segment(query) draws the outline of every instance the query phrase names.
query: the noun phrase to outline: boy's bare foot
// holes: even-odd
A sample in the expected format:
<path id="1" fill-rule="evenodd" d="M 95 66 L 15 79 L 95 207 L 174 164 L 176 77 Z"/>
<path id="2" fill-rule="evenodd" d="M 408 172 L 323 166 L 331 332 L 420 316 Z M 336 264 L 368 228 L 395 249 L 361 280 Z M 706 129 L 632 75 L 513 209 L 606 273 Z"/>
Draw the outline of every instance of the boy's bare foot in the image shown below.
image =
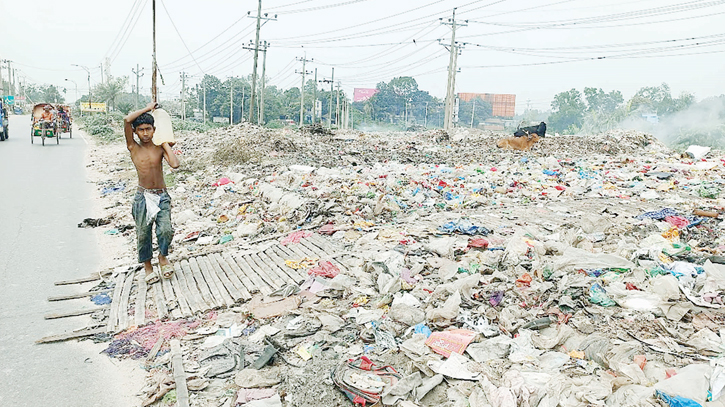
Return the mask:
<path id="1" fill-rule="evenodd" d="M 161 272 L 161 274 L 163 278 L 168 279 L 172 276 L 174 272 L 174 268 L 173 267 L 165 256 L 159 254 L 158 258 L 159 260 L 159 264 Z"/>
<path id="2" fill-rule="evenodd" d="M 150 260 L 145 262 L 144 263 L 145 277 L 145 281 L 147 284 L 151 284 L 155 283 L 159 281 L 159 276 L 157 272 L 153 270 L 153 268 Z"/>

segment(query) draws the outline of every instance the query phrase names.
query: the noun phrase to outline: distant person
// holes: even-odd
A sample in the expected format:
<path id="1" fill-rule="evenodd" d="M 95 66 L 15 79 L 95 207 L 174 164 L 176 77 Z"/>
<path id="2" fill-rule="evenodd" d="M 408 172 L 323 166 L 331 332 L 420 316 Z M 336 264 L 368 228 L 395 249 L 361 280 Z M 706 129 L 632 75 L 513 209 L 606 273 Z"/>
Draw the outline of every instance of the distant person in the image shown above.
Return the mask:
<path id="1" fill-rule="evenodd" d="M 42 129 L 44 130 L 43 135 L 45 135 L 45 130 L 49 129 L 54 128 L 54 116 L 50 105 L 45 105 L 42 113 L 40 119 Z"/>
<path id="2" fill-rule="evenodd" d="M 179 168 L 179 159 L 172 151 L 168 143 L 164 143 L 159 146 L 153 145 L 152 139 L 155 131 L 154 118 L 149 112 L 158 107 L 157 103 L 151 102 L 144 108 L 132 113 L 125 117 L 124 128 L 126 143 L 138 175 L 138 186 L 132 208 L 132 213 L 136 226 L 138 261 L 144 265 L 146 275 L 145 279 L 147 283 L 152 284 L 159 281 L 159 273 L 153 270 L 151 260 L 153 255 L 152 242 L 152 227 L 155 221 L 156 227 L 156 234 L 159 251 L 158 257 L 160 273 L 164 278 L 170 278 L 175 270 L 167 258 L 174 232 L 171 222 L 171 200 L 166 188 L 163 173 L 163 159 L 173 168 Z M 138 136 L 139 142 L 134 139 L 134 132 Z"/>
<path id="3" fill-rule="evenodd" d="M 58 114 L 61 119 L 65 124 L 70 125 L 70 119 L 67 113 L 62 106 L 58 110 Z"/>

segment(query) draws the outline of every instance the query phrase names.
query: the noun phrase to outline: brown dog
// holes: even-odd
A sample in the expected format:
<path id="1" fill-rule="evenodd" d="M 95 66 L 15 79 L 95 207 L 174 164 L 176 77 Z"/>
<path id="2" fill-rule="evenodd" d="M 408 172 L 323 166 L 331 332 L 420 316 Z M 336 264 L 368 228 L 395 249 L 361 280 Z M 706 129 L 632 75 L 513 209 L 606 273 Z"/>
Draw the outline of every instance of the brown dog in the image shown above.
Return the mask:
<path id="1" fill-rule="evenodd" d="M 524 137 L 514 137 L 506 138 L 502 139 L 497 142 L 497 147 L 502 148 L 512 149 L 522 151 L 526 151 L 530 150 L 532 146 L 540 140 L 540 137 L 534 133 Z"/>

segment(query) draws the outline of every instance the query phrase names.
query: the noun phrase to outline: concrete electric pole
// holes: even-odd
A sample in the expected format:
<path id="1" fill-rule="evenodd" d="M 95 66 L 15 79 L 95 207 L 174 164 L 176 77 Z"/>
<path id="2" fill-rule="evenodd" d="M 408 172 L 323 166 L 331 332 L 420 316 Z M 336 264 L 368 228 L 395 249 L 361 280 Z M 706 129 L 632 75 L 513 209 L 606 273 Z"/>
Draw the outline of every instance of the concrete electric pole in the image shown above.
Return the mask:
<path id="1" fill-rule="evenodd" d="M 300 126 L 304 125 L 304 103 L 305 77 L 307 73 L 313 73 L 306 71 L 306 62 L 312 62 L 314 59 L 308 60 L 306 58 L 306 52 L 303 57 L 296 59 L 302 62 L 302 71 L 295 71 L 302 75 L 302 81 L 300 89 L 301 94 L 300 97 L 300 113 L 299 124 Z"/>
<path id="2" fill-rule="evenodd" d="M 336 114 L 335 118 L 335 122 L 338 128 L 341 128 L 340 117 L 340 88 L 341 84 L 338 80 L 336 96 L 336 111 L 335 109 Z"/>
<path id="3" fill-rule="evenodd" d="M 144 68 L 139 68 L 139 67 L 138 63 L 135 71 L 132 67 L 132 72 L 136 77 L 135 108 L 137 111 L 138 109 L 139 99 L 139 95 L 140 91 L 139 84 L 140 76 L 141 78 L 144 74 L 142 72 Z"/>
<path id="4" fill-rule="evenodd" d="M 453 17 L 446 22 L 440 22 L 444 25 L 450 25 L 452 31 L 450 49 L 449 48 L 450 57 L 448 69 L 448 74 L 447 89 L 445 103 L 445 110 L 444 129 L 447 131 L 453 128 L 453 120 L 455 93 L 455 83 L 457 67 L 457 58 L 459 51 L 459 45 L 455 42 L 456 28 L 459 26 L 466 26 L 466 24 L 460 24 L 455 21 L 455 13 L 456 9 L 454 7 L 452 16 Z"/>
<path id="5" fill-rule="evenodd" d="M 270 44 L 264 41 L 262 50 L 263 54 L 262 75 L 261 82 L 260 101 L 260 105 L 258 121 L 259 125 L 263 126 L 265 122 L 264 117 L 265 104 L 264 103 L 266 83 L 266 63 L 267 49 Z"/>
<path id="6" fill-rule="evenodd" d="M 256 95 L 256 87 L 257 75 L 258 59 L 260 48 L 260 31 L 262 24 L 262 20 L 268 21 L 272 20 L 276 20 L 276 15 L 272 18 L 268 18 L 266 12 L 263 18 L 261 11 L 262 7 L 262 0 L 258 0 L 258 6 L 256 20 L 256 30 L 254 48 L 254 57 L 251 88 L 249 121 L 253 123 L 254 106 Z M 249 11 L 247 15 L 251 14 Z"/>
<path id="7" fill-rule="evenodd" d="M 181 76 L 182 85 L 181 90 L 181 108 L 182 120 L 186 120 L 186 101 L 185 97 L 186 89 L 186 78 L 188 77 L 186 73 L 185 72 L 181 72 L 180 76 Z"/>
<path id="8" fill-rule="evenodd" d="M 315 77 L 314 78 L 314 97 L 312 113 L 312 124 L 316 123 L 317 100 L 317 85 L 318 81 L 317 76 L 317 68 L 315 68 L 314 73 Z"/>
<path id="9" fill-rule="evenodd" d="M 325 80 L 321 80 L 318 82 L 326 83 L 330 83 L 330 90 L 328 108 L 328 128 L 332 128 L 332 113 L 334 85 L 334 66 L 332 69 L 332 76 L 330 80 L 324 79 Z"/>

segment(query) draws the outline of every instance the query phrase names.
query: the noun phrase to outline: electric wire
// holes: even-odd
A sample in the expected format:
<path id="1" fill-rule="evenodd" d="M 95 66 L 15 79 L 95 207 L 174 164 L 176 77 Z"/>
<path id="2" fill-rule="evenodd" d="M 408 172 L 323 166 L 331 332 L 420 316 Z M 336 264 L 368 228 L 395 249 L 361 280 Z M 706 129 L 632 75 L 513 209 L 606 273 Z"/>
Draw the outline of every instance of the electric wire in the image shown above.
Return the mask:
<path id="1" fill-rule="evenodd" d="M 138 12 L 133 21 L 126 33 L 125 37 L 126 38 L 122 37 L 122 41 L 118 44 L 120 44 L 115 51 L 110 54 L 109 59 L 112 64 L 116 59 L 124 47 L 140 18 L 143 13 L 142 12 L 148 1 L 149 0 L 143 0 L 143 2 L 139 8 L 138 7 Z"/>
<path id="2" fill-rule="evenodd" d="M 141 0 L 135 0 L 121 27 L 116 35 L 109 48 L 103 56 L 108 56 L 111 52 L 111 50 L 115 48 L 118 44 L 118 40 L 122 37 L 122 32 L 124 36 L 125 35 L 132 19 L 131 17 L 137 12 L 136 7 L 140 5 Z"/>

